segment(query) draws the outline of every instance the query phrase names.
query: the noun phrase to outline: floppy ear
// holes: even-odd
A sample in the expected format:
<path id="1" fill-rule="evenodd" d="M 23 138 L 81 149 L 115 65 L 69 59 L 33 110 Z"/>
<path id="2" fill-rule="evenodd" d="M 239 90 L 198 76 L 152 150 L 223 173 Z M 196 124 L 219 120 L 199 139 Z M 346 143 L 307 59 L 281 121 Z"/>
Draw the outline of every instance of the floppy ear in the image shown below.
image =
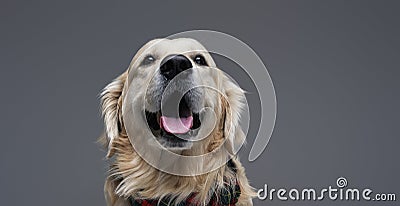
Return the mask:
<path id="1" fill-rule="evenodd" d="M 225 92 L 226 97 L 222 97 L 222 112 L 224 120 L 224 135 L 226 139 L 225 142 L 225 146 L 229 153 L 233 155 L 237 153 L 245 139 L 244 133 L 239 123 L 240 117 L 244 104 L 244 98 L 245 100 L 244 92 L 241 88 L 225 76 L 223 85 L 225 89 L 224 94 Z"/>
<path id="2" fill-rule="evenodd" d="M 122 128 L 121 110 L 122 104 L 122 96 L 123 90 L 127 75 L 127 71 L 123 73 L 104 88 L 101 94 L 101 110 L 104 121 L 105 127 L 105 136 L 103 142 L 108 148 L 107 157 L 111 157 L 113 155 L 112 146 L 113 142 L 118 138 Z"/>

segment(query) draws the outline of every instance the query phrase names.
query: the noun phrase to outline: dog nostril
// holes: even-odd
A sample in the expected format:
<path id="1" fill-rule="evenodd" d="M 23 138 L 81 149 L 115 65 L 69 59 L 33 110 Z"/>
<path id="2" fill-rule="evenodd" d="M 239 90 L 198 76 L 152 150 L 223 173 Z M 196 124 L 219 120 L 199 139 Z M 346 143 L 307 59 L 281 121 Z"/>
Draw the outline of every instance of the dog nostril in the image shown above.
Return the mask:
<path id="1" fill-rule="evenodd" d="M 187 69 L 192 68 L 192 65 L 189 59 L 182 55 L 171 55 L 164 58 L 161 63 L 160 69 L 160 73 L 168 79 L 170 80 L 172 79 L 178 74 L 183 71 Z"/>

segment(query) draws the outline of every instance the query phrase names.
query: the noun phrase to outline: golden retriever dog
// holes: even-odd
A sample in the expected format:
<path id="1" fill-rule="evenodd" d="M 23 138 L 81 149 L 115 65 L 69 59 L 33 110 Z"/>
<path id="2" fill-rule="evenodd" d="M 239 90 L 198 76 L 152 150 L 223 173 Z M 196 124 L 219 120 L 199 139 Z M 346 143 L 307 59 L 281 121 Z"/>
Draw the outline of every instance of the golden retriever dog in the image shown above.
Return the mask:
<path id="1" fill-rule="evenodd" d="M 122 205 L 252 205 L 252 199 L 255 194 L 246 177 L 244 169 L 236 155 L 237 151 L 244 142 L 245 136 L 239 124 L 240 113 L 244 104 L 244 91 L 217 67 L 209 52 L 197 40 L 186 38 L 178 39 L 158 39 L 150 41 L 141 48 L 133 58 L 127 70 L 105 87 L 101 94 L 101 106 L 105 127 L 105 135 L 99 139 L 107 147 L 107 156 L 112 163 L 104 188 L 107 205 L 113 206 Z"/>

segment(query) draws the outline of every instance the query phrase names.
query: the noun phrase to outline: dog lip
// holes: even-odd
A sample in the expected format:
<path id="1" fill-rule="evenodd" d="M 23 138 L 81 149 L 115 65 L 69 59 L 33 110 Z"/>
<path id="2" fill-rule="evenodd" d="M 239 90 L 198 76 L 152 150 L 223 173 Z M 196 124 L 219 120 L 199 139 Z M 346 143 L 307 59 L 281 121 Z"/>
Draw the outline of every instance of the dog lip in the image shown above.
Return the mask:
<path id="1" fill-rule="evenodd" d="M 189 107 L 187 103 L 183 98 L 179 103 L 179 108 L 177 112 L 175 111 L 178 114 L 174 114 L 174 108 L 171 104 L 166 107 L 167 110 L 163 110 L 159 120 L 160 126 L 162 129 L 170 133 L 175 134 L 185 134 L 189 132 L 193 125 L 193 120 L 192 111 Z M 165 102 L 168 104 L 169 100 Z M 170 101 L 170 103 L 174 103 L 172 102 Z"/>
<path id="2" fill-rule="evenodd" d="M 159 102 L 159 110 L 153 111 L 151 112 L 145 109 L 145 114 L 148 125 L 152 133 L 159 143 L 168 148 L 182 148 L 186 147 L 190 143 L 190 139 L 197 135 L 197 129 L 201 126 L 200 117 L 199 113 L 193 112 L 193 99 L 189 96 L 184 96 L 179 102 L 177 106 L 176 98 L 179 98 L 178 93 L 172 93 L 172 95 L 168 95 L 162 102 Z"/>
<path id="3" fill-rule="evenodd" d="M 160 126 L 161 112 L 161 111 L 156 112 L 152 112 L 145 110 L 145 117 L 147 121 L 147 124 L 150 130 L 156 139 L 161 144 L 165 147 L 168 148 L 186 148 L 191 143 L 190 139 L 192 135 L 196 135 L 196 131 L 201 125 L 200 119 L 200 115 L 197 113 L 191 113 L 193 119 L 192 121 L 192 125 L 188 132 L 184 134 L 177 134 L 171 133 L 166 130 Z"/>
<path id="4" fill-rule="evenodd" d="M 158 130 L 160 129 L 160 125 L 158 121 L 160 115 L 158 114 L 161 112 L 151 112 L 146 110 L 145 113 L 145 118 L 147 122 L 147 124 L 150 128 L 150 129 L 154 130 Z"/>
<path id="5" fill-rule="evenodd" d="M 151 112 L 147 110 L 145 110 L 145 116 L 147 123 L 147 124 L 150 128 L 152 130 L 156 131 L 163 130 L 168 133 L 168 131 L 166 131 L 162 128 L 160 124 L 161 124 L 160 120 L 162 116 L 161 111 L 155 112 Z M 198 129 L 201 125 L 200 119 L 200 115 L 201 114 L 192 112 L 190 116 L 191 116 L 192 120 L 191 127 L 190 125 L 190 130 L 193 130 Z M 172 117 L 166 117 L 169 118 L 174 118 Z M 187 117 L 182 117 L 185 118 L 189 118 Z M 157 136 L 159 135 L 154 135 Z"/>

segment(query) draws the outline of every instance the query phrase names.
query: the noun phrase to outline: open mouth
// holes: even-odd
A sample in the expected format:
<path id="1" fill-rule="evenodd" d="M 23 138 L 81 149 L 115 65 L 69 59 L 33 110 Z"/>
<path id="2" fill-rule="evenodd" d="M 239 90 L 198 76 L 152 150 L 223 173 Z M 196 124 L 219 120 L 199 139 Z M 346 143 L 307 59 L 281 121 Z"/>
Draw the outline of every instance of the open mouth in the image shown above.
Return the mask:
<path id="1" fill-rule="evenodd" d="M 179 103 L 179 108 L 177 112 L 177 105 L 168 104 L 168 100 L 164 102 L 165 107 L 163 107 L 163 111 L 153 112 L 146 111 L 145 113 L 147 122 L 153 134 L 162 145 L 170 148 L 177 147 L 186 147 L 190 141 L 191 137 L 195 136 L 195 132 L 201 125 L 199 114 L 192 111 L 188 105 L 187 101 L 183 97 Z"/>

